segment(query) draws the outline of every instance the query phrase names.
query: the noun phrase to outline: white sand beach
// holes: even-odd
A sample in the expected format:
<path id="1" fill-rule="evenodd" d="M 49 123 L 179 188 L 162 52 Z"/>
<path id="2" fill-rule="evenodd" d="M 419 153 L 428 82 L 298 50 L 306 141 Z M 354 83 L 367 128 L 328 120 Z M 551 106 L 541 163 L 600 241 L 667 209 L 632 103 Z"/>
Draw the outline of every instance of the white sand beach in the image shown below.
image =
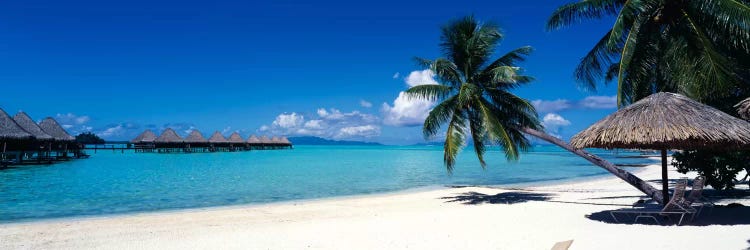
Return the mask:
<path id="1" fill-rule="evenodd" d="M 638 200 L 639 192 L 619 179 L 607 177 L 593 180 L 564 184 L 529 187 L 521 190 L 478 187 L 446 188 L 434 190 L 260 205 L 254 205 L 88 218 L 77 218 L 18 223 L 0 224 L 0 249 L 550 249 L 555 242 L 571 239 L 575 240 L 570 249 L 748 249 L 750 245 L 750 214 L 743 208 L 736 208 L 746 216 L 731 215 L 729 220 L 716 212 L 701 217 L 691 224 L 680 226 L 639 225 L 608 223 L 586 217 L 607 210 L 624 208 Z M 660 171 L 658 166 L 648 166 L 637 174 L 646 180 L 658 179 Z M 750 200 L 723 200 L 719 203 L 737 202 L 750 206 Z M 682 175 L 672 171 L 669 177 L 676 178 Z"/>

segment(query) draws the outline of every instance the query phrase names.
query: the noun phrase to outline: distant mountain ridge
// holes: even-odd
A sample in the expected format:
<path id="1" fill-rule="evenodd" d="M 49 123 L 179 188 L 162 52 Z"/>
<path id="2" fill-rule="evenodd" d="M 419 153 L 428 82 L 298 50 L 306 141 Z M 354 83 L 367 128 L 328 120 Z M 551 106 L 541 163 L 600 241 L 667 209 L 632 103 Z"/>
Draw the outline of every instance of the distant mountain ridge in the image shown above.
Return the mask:
<path id="1" fill-rule="evenodd" d="M 354 141 L 336 140 L 331 140 L 318 137 L 310 136 L 302 136 L 300 137 L 288 137 L 289 141 L 291 141 L 293 145 L 358 145 L 375 146 L 384 145 L 379 143 L 373 142 Z"/>

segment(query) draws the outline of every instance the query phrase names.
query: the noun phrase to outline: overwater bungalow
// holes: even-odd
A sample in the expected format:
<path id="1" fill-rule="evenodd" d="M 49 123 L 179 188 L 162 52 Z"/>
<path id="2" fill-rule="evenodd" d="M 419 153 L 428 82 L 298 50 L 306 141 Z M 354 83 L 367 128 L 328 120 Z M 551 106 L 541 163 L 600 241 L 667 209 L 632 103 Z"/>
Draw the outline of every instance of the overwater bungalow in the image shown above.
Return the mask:
<path id="1" fill-rule="evenodd" d="M 37 155 L 32 154 L 29 160 L 37 161 L 37 163 L 48 162 L 54 160 L 51 156 L 54 137 L 44 132 L 40 126 L 36 123 L 24 112 L 18 112 L 12 119 L 25 131 L 33 136 L 35 140 L 31 140 L 21 148 L 22 152 L 35 152 Z"/>
<path id="2" fill-rule="evenodd" d="M 219 131 L 215 131 L 215 133 L 208 139 L 210 146 L 210 151 L 213 152 L 219 151 L 224 152 L 229 150 L 229 142 Z"/>
<path id="3" fill-rule="evenodd" d="M 151 152 L 155 149 L 155 145 L 154 144 L 157 137 L 155 133 L 148 129 L 146 129 L 146 130 L 137 136 L 137 137 L 130 141 L 130 142 L 134 144 L 134 148 L 136 152 Z"/>
<path id="4" fill-rule="evenodd" d="M 75 138 L 69 134 L 67 132 L 57 121 L 50 117 L 47 117 L 39 123 L 39 127 L 43 130 L 43 132 L 53 137 L 55 142 L 52 145 L 52 151 L 56 153 L 55 157 L 63 159 L 68 157 L 68 153 L 73 153 L 76 158 L 85 156 L 82 151 L 83 147 L 75 142 Z"/>
<path id="5" fill-rule="evenodd" d="M 162 153 L 168 153 L 181 152 L 183 148 L 184 144 L 184 140 L 171 128 L 167 128 L 162 132 L 160 136 L 156 138 L 154 142 L 156 147 L 157 152 Z"/>
<path id="6" fill-rule="evenodd" d="M 199 130 L 196 129 L 191 131 L 189 135 L 184 139 L 185 144 L 186 142 L 185 152 L 206 152 L 208 147 L 208 139 L 205 138 Z"/>
<path id="7" fill-rule="evenodd" d="M 2 142 L 2 150 L 0 156 L 0 167 L 6 167 L 7 165 L 18 164 L 21 160 L 22 154 L 21 149 L 34 138 L 33 135 L 27 132 L 20 127 L 4 110 L 0 109 L 0 142 Z"/>
<path id="8" fill-rule="evenodd" d="M 228 140 L 230 144 L 230 151 L 243 150 L 247 149 L 246 148 L 246 143 L 244 139 L 240 136 L 238 132 L 233 132 L 235 133 L 232 133 L 228 139 Z"/>

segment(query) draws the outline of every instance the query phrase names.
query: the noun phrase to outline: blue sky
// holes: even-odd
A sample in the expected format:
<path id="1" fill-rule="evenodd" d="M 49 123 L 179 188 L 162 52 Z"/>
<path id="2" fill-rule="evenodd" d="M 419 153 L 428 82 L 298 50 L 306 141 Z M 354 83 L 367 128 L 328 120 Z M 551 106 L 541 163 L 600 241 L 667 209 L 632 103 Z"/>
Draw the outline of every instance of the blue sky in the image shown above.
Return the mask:
<path id="1" fill-rule="evenodd" d="M 172 126 L 182 133 L 192 128 L 200 129 L 205 135 L 217 130 L 227 133 L 282 135 L 316 135 L 329 138 L 374 141 L 392 144 L 409 144 L 423 141 L 418 121 L 429 108 L 429 103 L 415 103 L 398 99 L 399 93 L 410 85 L 429 81 L 429 74 L 413 64 L 412 57 L 438 58 L 439 28 L 452 19 L 473 14 L 477 19 L 499 23 L 506 37 L 499 49 L 499 54 L 521 46 L 530 45 L 537 49 L 522 66 L 538 81 L 514 92 L 539 105 L 541 117 L 546 119 L 551 132 L 567 138 L 613 111 L 614 86 L 602 87 L 595 93 L 579 90 L 572 78 L 573 68 L 611 23 L 611 19 L 586 23 L 562 30 L 547 32 L 544 25 L 552 10 L 569 1 L 372 1 L 314 1 L 306 2 L 284 1 L 48 1 L 26 0 L 4 2 L 0 11 L 0 84 L 3 92 L 0 107 L 11 114 L 23 109 L 35 119 L 54 116 L 73 133 L 90 130 L 108 139 L 129 139 L 146 128 L 158 130 Z"/>

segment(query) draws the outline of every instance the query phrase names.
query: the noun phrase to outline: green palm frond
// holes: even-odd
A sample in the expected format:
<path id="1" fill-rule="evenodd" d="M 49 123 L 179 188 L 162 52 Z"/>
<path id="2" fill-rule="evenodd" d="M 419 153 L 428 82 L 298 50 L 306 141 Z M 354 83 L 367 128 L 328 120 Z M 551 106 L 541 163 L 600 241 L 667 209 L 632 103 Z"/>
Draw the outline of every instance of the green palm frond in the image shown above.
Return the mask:
<path id="1" fill-rule="evenodd" d="M 497 26 L 490 23 L 481 23 L 470 16 L 452 22 L 443 27 L 440 46 L 445 56 L 435 60 L 415 59 L 420 66 L 431 69 L 436 75 L 441 85 L 425 85 L 413 87 L 406 91 L 409 97 L 432 100 L 441 100 L 429 113 L 423 126 L 424 138 L 432 138 L 445 124 L 444 162 L 449 172 L 453 171 L 456 156 L 465 144 L 467 137 L 471 136 L 475 153 L 482 167 L 487 166 L 483 155 L 487 150 L 486 144 L 497 144 L 502 148 L 509 160 L 518 159 L 520 150 L 528 150 L 529 143 L 520 130 L 524 127 L 540 128 L 536 112 L 529 102 L 509 92 L 513 88 L 533 81 L 533 77 L 521 74 L 523 70 L 515 64 L 522 62 L 532 51 L 532 47 L 520 47 L 492 60 L 492 56 L 503 35 Z"/>
<path id="2" fill-rule="evenodd" d="M 432 101 L 443 99 L 450 95 L 452 89 L 450 86 L 442 85 L 426 84 L 428 85 L 420 85 L 412 87 L 405 91 L 406 96 L 409 98 L 424 99 Z"/>
<path id="3" fill-rule="evenodd" d="M 574 73 L 575 79 L 579 82 L 581 87 L 591 90 L 596 90 L 597 81 L 600 80 L 614 60 L 616 60 L 619 56 L 616 50 L 612 50 L 607 44 L 612 31 L 610 30 L 601 38 L 593 48 L 589 51 L 576 68 Z"/>
<path id="4" fill-rule="evenodd" d="M 442 124 L 446 124 L 452 116 L 457 104 L 458 96 L 455 95 L 442 102 L 435 106 L 429 113 L 425 120 L 423 127 L 423 133 L 425 138 L 428 139 L 437 134 Z"/>
<path id="5" fill-rule="evenodd" d="M 598 19 L 605 16 L 617 14 L 617 11 L 625 1 L 623 0 L 583 0 L 581 1 L 564 5 L 555 10 L 547 22 L 547 30 L 553 30 L 574 24 L 586 19 Z"/>

